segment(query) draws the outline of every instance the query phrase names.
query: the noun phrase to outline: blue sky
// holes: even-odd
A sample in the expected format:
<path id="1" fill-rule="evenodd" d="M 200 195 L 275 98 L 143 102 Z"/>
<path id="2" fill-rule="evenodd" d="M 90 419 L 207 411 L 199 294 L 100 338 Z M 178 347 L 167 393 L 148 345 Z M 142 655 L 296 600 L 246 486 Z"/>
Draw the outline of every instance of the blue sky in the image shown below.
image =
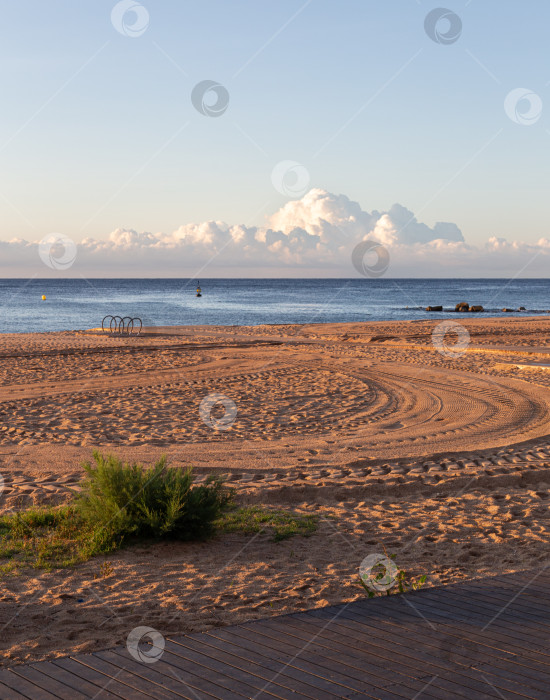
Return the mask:
<path id="1" fill-rule="evenodd" d="M 118 228 L 168 233 L 187 223 L 213 220 L 260 226 L 289 199 L 275 190 L 270 177 L 274 166 L 284 159 L 300 162 L 308 171 L 311 186 L 349 197 L 367 211 L 386 211 L 397 201 L 430 226 L 440 221 L 456 223 L 468 244 L 480 245 L 493 235 L 532 244 L 548 234 L 545 211 L 550 145 L 550 109 L 545 111 L 550 78 L 547 43 L 550 9 L 544 2 L 445 1 L 445 7 L 459 15 L 463 29 L 456 42 L 446 45 L 430 40 L 424 29 L 424 18 L 438 3 L 409 0 L 368 1 L 280 0 L 276 3 L 255 2 L 143 0 L 150 23 L 140 36 L 128 37 L 117 31 L 111 22 L 112 0 L 0 2 L 0 83 L 2 95 L 0 130 L 0 239 L 38 240 L 54 230 L 78 242 L 87 236 L 102 240 Z M 228 110 L 218 118 L 203 116 L 192 105 L 190 95 L 194 85 L 208 78 L 220 82 L 229 92 Z M 529 88 L 542 99 L 541 117 L 529 127 L 512 122 L 503 109 L 505 96 L 515 88 Z"/>

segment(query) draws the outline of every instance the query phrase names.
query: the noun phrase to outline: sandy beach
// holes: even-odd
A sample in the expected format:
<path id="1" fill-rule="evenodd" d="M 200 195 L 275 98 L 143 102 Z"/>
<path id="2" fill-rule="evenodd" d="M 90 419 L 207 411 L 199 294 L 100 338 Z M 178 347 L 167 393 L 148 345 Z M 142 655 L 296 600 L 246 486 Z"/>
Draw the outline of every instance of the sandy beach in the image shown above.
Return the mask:
<path id="1" fill-rule="evenodd" d="M 201 326 L 146 329 L 142 336 L 110 336 L 97 331 L 0 335 L 0 474 L 3 478 L 0 512 L 9 513 L 35 505 L 64 503 L 76 492 L 93 449 L 149 464 L 165 453 L 170 466 L 194 466 L 199 482 L 209 473 L 225 474 L 240 504 L 274 506 L 319 515 L 318 531 L 309 538 L 299 536 L 277 543 L 267 534 L 223 534 L 208 542 L 140 545 L 67 569 L 1 575 L 0 616 L 2 663 L 8 665 L 123 644 L 131 628 L 145 624 L 165 634 L 182 633 L 356 599 L 365 595 L 357 580 L 359 563 L 371 552 L 395 553 L 399 565 L 417 575 L 427 574 L 427 586 L 524 569 L 548 562 L 550 471 L 550 369 L 550 317 L 494 318 L 456 314 L 457 336 L 432 334 L 441 321 L 436 314 L 424 322 L 319 324 L 242 327 Z M 227 401 L 231 422 L 219 404 L 210 411 L 204 400 L 214 395 Z"/>

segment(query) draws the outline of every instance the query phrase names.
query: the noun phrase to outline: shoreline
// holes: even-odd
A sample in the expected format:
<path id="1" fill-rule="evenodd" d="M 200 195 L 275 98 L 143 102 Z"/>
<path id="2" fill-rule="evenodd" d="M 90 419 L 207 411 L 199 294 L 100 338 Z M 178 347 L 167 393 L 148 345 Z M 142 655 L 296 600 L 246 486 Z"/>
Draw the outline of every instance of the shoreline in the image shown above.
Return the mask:
<path id="1" fill-rule="evenodd" d="M 409 319 L 397 319 L 367 320 L 355 321 L 291 323 L 284 322 L 270 323 L 262 323 L 250 325 L 232 324 L 193 324 L 148 326 L 149 332 L 153 329 L 231 329 L 235 328 L 258 329 L 269 327 L 277 328 L 290 326 L 295 327 L 349 325 L 348 326 L 412 323 L 429 323 L 436 322 L 440 318 L 448 320 L 446 315 L 450 314 L 452 318 L 462 319 L 467 322 L 487 320 L 491 321 L 498 320 L 517 321 L 521 322 L 538 321 L 546 317 L 550 318 L 550 311 L 518 311 L 496 314 L 485 312 L 459 312 L 449 309 L 444 311 L 426 312 L 429 316 L 424 319 L 413 318 Z M 9 332 L 10 331 L 0 331 L 0 337 L 7 335 L 44 335 L 64 333 L 80 333 L 101 332 L 101 326 L 79 329 L 72 329 L 68 328 L 59 330 Z"/>

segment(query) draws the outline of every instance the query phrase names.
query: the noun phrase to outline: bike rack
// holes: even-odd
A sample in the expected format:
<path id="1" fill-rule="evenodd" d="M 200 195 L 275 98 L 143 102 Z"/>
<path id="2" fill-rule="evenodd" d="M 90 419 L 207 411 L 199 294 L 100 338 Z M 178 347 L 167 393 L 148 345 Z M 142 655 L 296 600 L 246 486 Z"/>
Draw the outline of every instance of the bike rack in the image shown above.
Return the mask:
<path id="1" fill-rule="evenodd" d="M 108 315 L 103 318 L 101 326 L 102 331 L 110 333 L 112 335 L 134 335 L 132 334 L 140 335 L 143 328 L 143 324 L 141 319 L 137 317 L 124 317 Z M 108 325 L 105 324 L 108 320 Z"/>

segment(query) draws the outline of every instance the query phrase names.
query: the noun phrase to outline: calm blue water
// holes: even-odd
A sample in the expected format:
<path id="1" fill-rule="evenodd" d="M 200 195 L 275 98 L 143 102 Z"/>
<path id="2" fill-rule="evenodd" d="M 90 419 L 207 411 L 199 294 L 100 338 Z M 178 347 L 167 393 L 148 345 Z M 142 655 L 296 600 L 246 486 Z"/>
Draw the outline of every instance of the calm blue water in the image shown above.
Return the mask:
<path id="1" fill-rule="evenodd" d="M 253 325 L 268 323 L 297 323 L 423 319 L 435 316 L 424 311 L 424 306 L 441 304 L 452 309 L 460 301 L 483 305 L 487 311 L 496 314 L 504 307 L 516 308 L 523 305 L 531 313 L 541 313 L 550 308 L 550 280 L 430 280 L 415 279 L 291 280 L 287 279 L 251 280 L 200 279 L 203 297 L 195 297 L 196 280 L 156 279 L 99 279 L 91 280 L 75 279 L 0 280 L 0 332 L 21 332 L 83 329 L 100 325 L 103 317 L 108 314 L 141 317 L 146 325 L 198 325 L 202 324 Z M 46 301 L 41 300 L 42 293 L 48 297 Z M 451 314 L 437 314 L 439 318 Z"/>

